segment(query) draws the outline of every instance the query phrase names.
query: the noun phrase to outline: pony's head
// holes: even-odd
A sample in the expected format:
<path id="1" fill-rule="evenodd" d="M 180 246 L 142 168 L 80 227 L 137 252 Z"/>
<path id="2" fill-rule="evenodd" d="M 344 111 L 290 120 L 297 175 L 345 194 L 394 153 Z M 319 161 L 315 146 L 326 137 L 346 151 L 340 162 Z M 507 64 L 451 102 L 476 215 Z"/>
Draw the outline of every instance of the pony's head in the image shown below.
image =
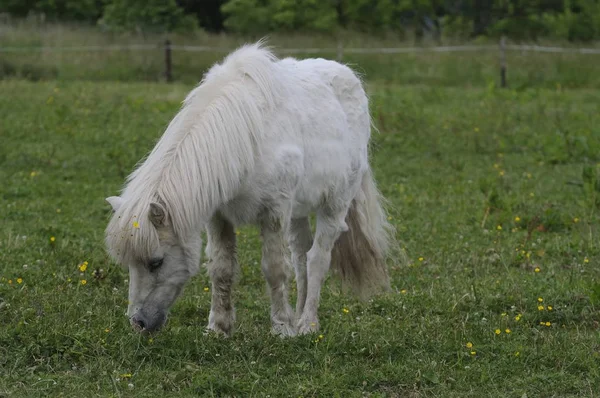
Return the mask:
<path id="1" fill-rule="evenodd" d="M 109 254 L 116 262 L 129 269 L 129 303 L 127 313 L 131 324 L 137 332 L 155 332 L 165 324 L 169 310 L 181 292 L 188 279 L 198 272 L 201 242 L 199 234 L 194 237 L 180 237 L 175 232 L 165 205 L 155 198 L 155 201 L 129 200 L 116 196 L 105 199 L 111 204 L 114 212 L 106 230 L 106 243 Z"/>

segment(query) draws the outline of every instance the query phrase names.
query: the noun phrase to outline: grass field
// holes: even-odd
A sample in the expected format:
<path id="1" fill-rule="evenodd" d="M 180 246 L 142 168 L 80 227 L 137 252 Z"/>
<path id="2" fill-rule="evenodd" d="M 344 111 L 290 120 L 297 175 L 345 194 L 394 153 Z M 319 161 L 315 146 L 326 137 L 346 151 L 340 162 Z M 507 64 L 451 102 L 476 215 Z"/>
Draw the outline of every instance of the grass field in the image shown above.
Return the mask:
<path id="1" fill-rule="evenodd" d="M 235 291 L 238 325 L 231 340 L 203 335 L 209 308 L 208 278 L 203 271 L 189 284 L 172 311 L 168 327 L 151 338 L 132 333 L 126 318 L 127 272 L 107 260 L 102 234 L 110 216 L 105 197 L 115 194 L 137 161 L 151 148 L 192 85 L 175 84 L 56 81 L 34 83 L 20 80 L 0 81 L 0 217 L 0 396 L 252 396 L 495 397 L 600 396 L 600 251 L 598 246 L 600 193 L 600 93 L 596 90 L 533 89 L 513 90 L 372 83 L 369 87 L 375 123 L 381 131 L 373 139 L 372 161 L 379 186 L 392 205 L 390 215 L 411 261 L 391 269 L 393 292 L 362 303 L 341 292 L 335 278 L 327 281 L 320 310 L 321 334 L 283 340 L 270 335 L 269 303 L 260 269 L 260 242 L 255 228 L 239 229 L 241 275 Z"/>

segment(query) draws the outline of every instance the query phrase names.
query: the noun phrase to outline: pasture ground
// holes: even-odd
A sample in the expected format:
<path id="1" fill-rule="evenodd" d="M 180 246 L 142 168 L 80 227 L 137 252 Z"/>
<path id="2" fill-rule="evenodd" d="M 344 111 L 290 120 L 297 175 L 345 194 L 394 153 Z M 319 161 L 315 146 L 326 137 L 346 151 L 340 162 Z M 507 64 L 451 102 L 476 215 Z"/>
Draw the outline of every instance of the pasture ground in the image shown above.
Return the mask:
<path id="1" fill-rule="evenodd" d="M 410 262 L 391 267 L 393 292 L 362 303 L 342 292 L 336 279 L 328 279 L 320 311 L 322 330 L 316 335 L 283 340 L 269 334 L 269 303 L 259 265 L 260 242 L 255 228 L 240 228 L 238 237 L 241 274 L 235 292 L 238 320 L 234 336 L 228 340 L 203 334 L 209 307 L 208 277 L 202 271 L 188 286 L 172 310 L 168 327 L 152 338 L 133 334 L 126 320 L 127 272 L 107 260 L 102 235 L 110 214 L 104 198 L 117 193 L 126 176 L 157 139 L 192 85 L 175 84 L 90 82 L 32 82 L 9 80 L 0 82 L 0 216 L 0 396 L 239 396 L 442 397 L 493 396 L 598 396 L 600 392 L 600 279 L 598 238 L 600 222 L 600 95 L 597 90 L 555 88 L 514 90 L 413 85 L 369 84 L 374 120 L 380 130 L 373 138 L 372 162 L 380 188 L 391 203 L 390 213 Z"/>

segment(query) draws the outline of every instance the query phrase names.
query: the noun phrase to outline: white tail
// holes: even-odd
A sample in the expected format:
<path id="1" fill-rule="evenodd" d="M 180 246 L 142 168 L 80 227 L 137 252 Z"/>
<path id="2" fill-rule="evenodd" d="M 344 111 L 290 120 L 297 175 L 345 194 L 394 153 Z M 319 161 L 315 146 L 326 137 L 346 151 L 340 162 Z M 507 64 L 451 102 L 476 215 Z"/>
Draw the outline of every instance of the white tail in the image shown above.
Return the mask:
<path id="1" fill-rule="evenodd" d="M 390 251 L 395 244 L 395 228 L 388 222 L 384 206 L 384 199 L 379 192 L 375 184 L 371 170 L 364 174 L 362 181 L 361 189 L 353 201 L 346 217 L 346 222 L 349 228 L 346 232 L 342 233 L 334 246 L 332 253 L 331 266 L 332 270 L 340 276 L 343 283 L 348 283 L 362 299 L 373 293 L 379 291 L 387 291 L 390 287 L 386 260 Z"/>

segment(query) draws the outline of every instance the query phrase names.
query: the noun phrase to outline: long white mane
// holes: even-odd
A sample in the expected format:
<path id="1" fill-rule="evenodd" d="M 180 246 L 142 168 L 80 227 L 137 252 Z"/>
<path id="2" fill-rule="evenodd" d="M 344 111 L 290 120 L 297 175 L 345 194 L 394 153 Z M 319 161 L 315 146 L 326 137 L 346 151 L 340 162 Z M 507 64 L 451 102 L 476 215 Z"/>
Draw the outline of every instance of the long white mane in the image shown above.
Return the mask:
<path id="1" fill-rule="evenodd" d="M 150 203 L 158 202 L 165 208 L 176 234 L 182 237 L 199 231 L 199 222 L 211 216 L 217 207 L 231 199 L 245 175 L 253 171 L 255 158 L 261 141 L 265 118 L 281 99 L 285 87 L 279 78 L 277 58 L 260 43 L 244 46 L 226 57 L 222 64 L 216 64 L 208 71 L 199 85 L 188 94 L 179 112 L 170 123 L 155 147 L 143 162 L 128 178 L 121 195 L 123 203 L 116 211 L 106 230 L 106 239 L 110 254 L 119 262 L 123 262 L 126 253 L 134 253 L 138 260 L 147 260 L 158 243 L 157 232 L 148 219 Z"/>

